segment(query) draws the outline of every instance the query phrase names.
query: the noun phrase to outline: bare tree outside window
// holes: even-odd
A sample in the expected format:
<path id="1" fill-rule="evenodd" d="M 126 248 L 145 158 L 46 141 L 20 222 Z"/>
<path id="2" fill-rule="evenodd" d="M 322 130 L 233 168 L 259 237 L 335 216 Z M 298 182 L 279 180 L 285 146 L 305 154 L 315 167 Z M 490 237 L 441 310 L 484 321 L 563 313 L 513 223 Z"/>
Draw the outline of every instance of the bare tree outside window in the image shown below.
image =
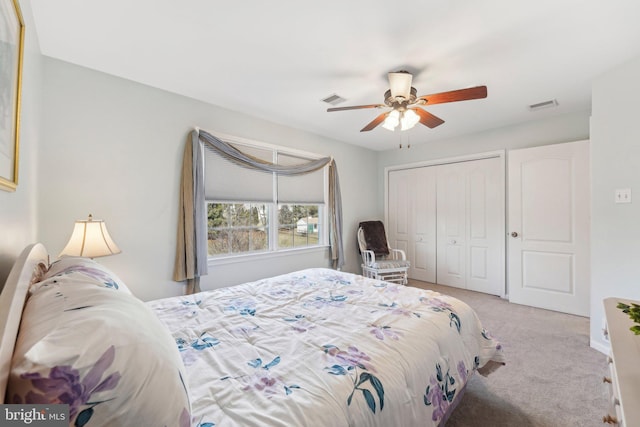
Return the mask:
<path id="1" fill-rule="evenodd" d="M 269 243 L 269 230 L 270 204 L 262 203 L 226 203 L 209 201 L 207 205 L 208 219 L 208 252 L 211 257 L 245 253 L 263 252 L 271 250 L 297 248 L 318 245 L 320 241 L 319 237 L 323 226 L 320 220 L 320 205 L 292 204 L 282 204 L 278 206 L 277 217 L 277 243 L 271 247 Z"/>

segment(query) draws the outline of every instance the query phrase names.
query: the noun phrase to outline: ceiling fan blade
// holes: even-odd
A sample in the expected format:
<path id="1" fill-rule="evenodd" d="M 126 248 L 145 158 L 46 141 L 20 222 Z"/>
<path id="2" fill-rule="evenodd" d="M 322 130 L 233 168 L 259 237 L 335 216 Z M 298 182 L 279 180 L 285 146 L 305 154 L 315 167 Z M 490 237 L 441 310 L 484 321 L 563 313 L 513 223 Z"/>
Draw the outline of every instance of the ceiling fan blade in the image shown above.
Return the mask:
<path id="1" fill-rule="evenodd" d="M 329 108 L 328 107 L 327 112 L 339 111 L 350 110 L 359 109 L 378 108 L 382 108 L 387 106 L 383 104 L 371 104 L 369 105 L 363 105 L 353 106 L 339 107 Z"/>
<path id="2" fill-rule="evenodd" d="M 425 100 L 428 105 L 444 103 L 461 101 L 485 98 L 487 97 L 487 89 L 485 85 L 476 87 L 451 91 L 422 96 L 417 99 Z"/>
<path id="3" fill-rule="evenodd" d="M 370 131 L 371 130 L 378 126 L 378 125 L 384 121 L 389 112 L 386 112 L 379 115 L 372 121 L 363 128 L 360 132 Z"/>
<path id="4" fill-rule="evenodd" d="M 420 108 L 413 108 L 414 111 L 419 115 L 420 119 L 420 123 L 430 128 L 434 128 L 444 123 L 444 121 L 438 117 Z"/>

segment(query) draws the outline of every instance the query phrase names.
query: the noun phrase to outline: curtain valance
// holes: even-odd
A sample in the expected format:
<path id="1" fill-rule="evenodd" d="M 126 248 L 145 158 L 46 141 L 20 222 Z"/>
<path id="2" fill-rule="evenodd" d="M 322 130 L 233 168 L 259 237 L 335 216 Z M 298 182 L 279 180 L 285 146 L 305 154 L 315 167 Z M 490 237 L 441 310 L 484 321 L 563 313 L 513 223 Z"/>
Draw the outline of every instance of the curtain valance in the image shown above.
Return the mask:
<path id="1" fill-rule="evenodd" d="M 333 268 L 340 269 L 344 264 L 344 254 L 342 244 L 342 218 L 341 197 L 336 162 L 330 157 L 315 159 L 301 164 L 287 165 L 276 164 L 257 158 L 245 153 L 228 143 L 202 130 L 194 130 L 186 144 L 184 153 L 181 178 L 179 216 L 176 256 L 174 270 L 174 281 L 187 281 L 186 294 L 200 291 L 199 277 L 207 274 L 207 239 L 204 179 L 204 158 L 203 149 L 205 148 L 244 168 L 274 173 L 285 176 L 292 176 L 310 173 L 329 166 L 329 198 L 328 203 L 330 227 L 329 232 L 329 240 Z"/>

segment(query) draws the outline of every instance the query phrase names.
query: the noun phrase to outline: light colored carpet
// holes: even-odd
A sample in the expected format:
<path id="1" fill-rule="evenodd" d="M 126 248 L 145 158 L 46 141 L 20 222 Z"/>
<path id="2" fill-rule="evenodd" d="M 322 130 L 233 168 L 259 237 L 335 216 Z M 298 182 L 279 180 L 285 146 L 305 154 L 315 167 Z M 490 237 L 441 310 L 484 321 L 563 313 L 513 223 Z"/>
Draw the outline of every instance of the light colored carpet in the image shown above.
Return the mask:
<path id="1" fill-rule="evenodd" d="M 607 414 L 609 393 L 603 377 L 609 375 L 605 355 L 589 347 L 589 319 L 585 318 L 511 303 L 498 297 L 466 290 L 411 280 L 410 285 L 433 290 L 456 297 L 471 306 L 477 313 L 485 328 L 502 343 L 508 363 L 485 378 L 476 373 L 468 383 L 466 393 L 447 423 L 446 427 L 515 427 L 602 426 L 602 417 Z"/>

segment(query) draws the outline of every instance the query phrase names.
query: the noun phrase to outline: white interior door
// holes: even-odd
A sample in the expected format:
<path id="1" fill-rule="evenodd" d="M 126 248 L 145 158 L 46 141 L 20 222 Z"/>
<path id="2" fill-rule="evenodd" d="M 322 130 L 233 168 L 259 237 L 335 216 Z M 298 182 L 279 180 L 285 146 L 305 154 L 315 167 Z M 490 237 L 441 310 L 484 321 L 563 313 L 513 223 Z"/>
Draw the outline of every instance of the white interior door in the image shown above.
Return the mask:
<path id="1" fill-rule="evenodd" d="M 590 270 L 589 265 L 590 200 L 589 145 L 588 140 L 570 143 L 560 144 L 510 151 L 508 157 L 508 231 L 508 268 L 509 298 L 511 302 L 585 316 L 589 315 Z"/>

